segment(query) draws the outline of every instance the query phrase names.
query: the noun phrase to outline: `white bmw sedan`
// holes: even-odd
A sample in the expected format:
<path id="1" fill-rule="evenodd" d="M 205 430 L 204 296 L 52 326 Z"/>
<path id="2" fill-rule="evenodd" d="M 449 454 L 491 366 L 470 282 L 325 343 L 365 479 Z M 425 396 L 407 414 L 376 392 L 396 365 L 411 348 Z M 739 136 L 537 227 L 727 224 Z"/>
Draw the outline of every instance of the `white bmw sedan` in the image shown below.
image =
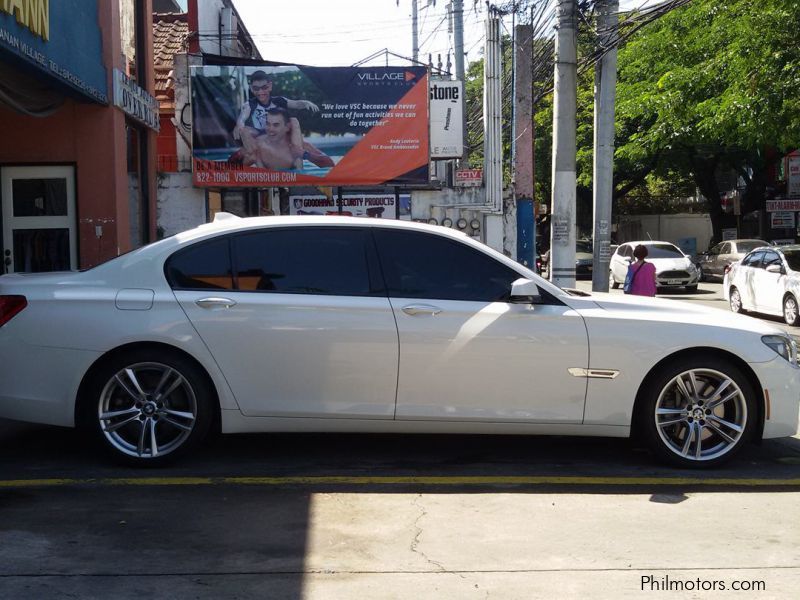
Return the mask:
<path id="1" fill-rule="evenodd" d="M 660 458 L 682 467 L 711 467 L 731 458 L 747 441 L 794 435 L 798 426 L 800 374 L 795 343 L 784 332 L 747 317 L 668 300 L 568 292 L 552 285 L 521 265 L 458 232 L 439 227 L 396 221 L 339 217 L 273 217 L 242 219 L 222 214 L 216 221 L 145 247 L 83 272 L 0 276 L 0 417 L 83 428 L 116 458 L 138 465 L 159 464 L 192 449 L 212 429 L 228 432 L 305 431 L 591 435 L 621 437 L 638 434 Z"/>
<path id="2" fill-rule="evenodd" d="M 800 245 L 778 247 L 764 247 L 753 250 L 740 261 L 731 265 L 724 275 L 723 293 L 733 311 L 738 313 L 750 311 L 783 317 L 786 323 L 793 326 L 800 325 L 800 312 L 797 307 L 800 300 Z"/>

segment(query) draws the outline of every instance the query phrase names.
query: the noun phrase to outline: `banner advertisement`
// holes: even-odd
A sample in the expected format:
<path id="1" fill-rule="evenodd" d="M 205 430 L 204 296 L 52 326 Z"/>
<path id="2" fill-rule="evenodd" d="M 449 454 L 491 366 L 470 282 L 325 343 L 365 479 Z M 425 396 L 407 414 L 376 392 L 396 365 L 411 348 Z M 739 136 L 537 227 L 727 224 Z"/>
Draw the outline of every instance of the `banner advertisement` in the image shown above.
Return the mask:
<path id="1" fill-rule="evenodd" d="M 193 131 L 193 181 L 199 187 L 234 187 L 366 185 L 388 184 L 401 185 L 425 184 L 429 181 L 428 80 L 427 69 L 423 67 L 315 67 L 291 65 L 273 66 L 210 66 L 192 67 L 191 80 Z"/>
<path id="2" fill-rule="evenodd" d="M 430 84 L 430 133 L 431 159 L 437 159 L 460 158 L 463 154 L 464 142 L 463 119 L 463 106 L 464 102 L 463 85 L 461 81 L 433 80 Z"/>
<path id="3" fill-rule="evenodd" d="M 396 219 L 397 211 L 395 195 L 391 194 L 343 194 L 341 203 L 343 212 L 339 213 L 338 206 L 339 201 L 337 197 L 328 197 L 324 195 L 307 195 L 289 196 L 290 215 L 337 215 Z"/>

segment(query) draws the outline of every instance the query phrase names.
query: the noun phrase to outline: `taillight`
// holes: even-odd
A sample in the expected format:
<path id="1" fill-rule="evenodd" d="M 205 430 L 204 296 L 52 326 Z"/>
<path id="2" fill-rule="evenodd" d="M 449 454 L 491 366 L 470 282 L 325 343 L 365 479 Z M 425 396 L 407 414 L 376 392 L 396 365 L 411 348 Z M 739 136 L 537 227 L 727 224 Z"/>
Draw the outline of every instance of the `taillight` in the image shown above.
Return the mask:
<path id="1" fill-rule="evenodd" d="M 731 264 L 726 264 L 724 268 L 724 273 L 722 274 L 728 274 L 731 269 Z"/>
<path id="2" fill-rule="evenodd" d="M 27 301 L 24 295 L 0 295 L 0 326 L 4 325 L 27 306 Z"/>

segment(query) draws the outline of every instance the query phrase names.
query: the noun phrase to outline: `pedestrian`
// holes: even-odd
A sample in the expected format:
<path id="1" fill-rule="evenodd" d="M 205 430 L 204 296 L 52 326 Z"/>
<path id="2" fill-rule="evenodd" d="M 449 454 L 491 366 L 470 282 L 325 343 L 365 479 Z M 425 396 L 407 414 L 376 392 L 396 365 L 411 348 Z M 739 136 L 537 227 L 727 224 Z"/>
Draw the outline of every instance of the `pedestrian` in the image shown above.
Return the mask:
<path id="1" fill-rule="evenodd" d="M 637 260 L 629 265 L 623 289 L 626 294 L 654 297 L 656 293 L 656 270 L 654 264 L 644 261 L 648 255 L 648 251 L 646 246 L 640 244 L 635 247 L 633 255 Z"/>

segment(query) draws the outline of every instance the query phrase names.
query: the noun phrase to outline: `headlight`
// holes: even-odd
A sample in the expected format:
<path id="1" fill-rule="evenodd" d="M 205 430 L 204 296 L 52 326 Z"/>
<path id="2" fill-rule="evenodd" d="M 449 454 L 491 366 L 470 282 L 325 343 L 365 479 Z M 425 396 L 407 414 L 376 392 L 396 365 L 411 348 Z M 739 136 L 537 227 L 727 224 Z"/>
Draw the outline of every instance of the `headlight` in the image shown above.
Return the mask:
<path id="1" fill-rule="evenodd" d="M 688 270 L 689 273 L 693 273 L 697 271 L 697 270 L 696 266 L 692 263 L 690 263 L 687 270 Z"/>
<path id="2" fill-rule="evenodd" d="M 797 345 L 793 338 L 788 336 L 776 335 L 768 335 L 762 337 L 762 342 L 793 365 L 798 367 L 798 360 Z"/>

